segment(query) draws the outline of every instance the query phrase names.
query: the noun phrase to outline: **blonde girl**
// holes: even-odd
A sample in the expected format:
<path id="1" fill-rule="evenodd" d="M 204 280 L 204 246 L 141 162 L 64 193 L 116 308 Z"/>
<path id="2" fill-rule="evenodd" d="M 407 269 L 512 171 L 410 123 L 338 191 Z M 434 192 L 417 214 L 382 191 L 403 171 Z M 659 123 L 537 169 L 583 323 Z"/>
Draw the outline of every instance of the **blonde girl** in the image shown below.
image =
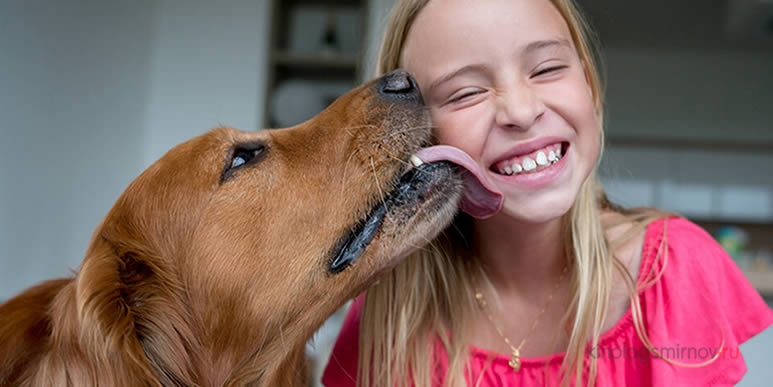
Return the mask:
<path id="1" fill-rule="evenodd" d="M 469 155 L 480 178 L 505 198 L 500 211 L 490 214 L 460 214 L 440 238 L 413 255 L 353 303 L 323 378 L 325 386 L 391 386 L 700 385 L 737 383 L 746 370 L 737 346 L 773 323 L 773 314 L 724 252 L 702 229 L 687 221 L 653 209 L 622 209 L 607 201 L 596 172 L 603 149 L 603 95 L 591 33 L 572 0 L 398 0 L 385 32 L 378 62 L 379 76 L 400 67 L 414 75 L 433 119 L 437 143 L 457 148 Z"/>

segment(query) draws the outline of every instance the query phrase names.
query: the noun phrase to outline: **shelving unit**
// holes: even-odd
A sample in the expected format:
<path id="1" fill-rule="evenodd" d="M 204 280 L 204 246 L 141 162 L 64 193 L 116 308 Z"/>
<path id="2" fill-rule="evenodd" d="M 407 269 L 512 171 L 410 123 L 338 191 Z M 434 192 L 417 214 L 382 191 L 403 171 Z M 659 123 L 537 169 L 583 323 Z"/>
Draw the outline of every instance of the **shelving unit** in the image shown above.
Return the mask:
<path id="1" fill-rule="evenodd" d="M 751 251 L 758 251 L 762 249 L 769 251 L 773 251 L 773 222 L 751 221 L 740 219 L 725 219 L 721 220 L 713 219 L 690 219 L 713 235 L 715 235 L 719 228 L 725 225 L 732 225 L 740 227 L 748 234 L 750 243 L 746 248 Z M 744 267 L 743 271 L 750 283 L 764 296 L 769 297 L 773 297 L 773 266 L 766 271 L 756 270 Z"/>
<path id="2" fill-rule="evenodd" d="M 272 19 L 267 86 L 265 92 L 266 100 L 264 128 L 287 127 L 287 123 L 278 122 L 274 113 L 274 100 L 278 90 L 289 82 L 308 85 L 310 90 L 323 95 L 325 106 L 344 91 L 354 87 L 360 78 L 362 58 L 365 50 L 365 32 L 367 28 L 367 0 L 272 0 Z M 298 117 L 298 122 L 312 117 Z M 301 116 L 303 111 L 308 115 L 309 111 L 298 109 Z M 299 103 L 303 103 L 303 98 L 298 98 Z"/>
<path id="3" fill-rule="evenodd" d="M 732 152 L 741 152 L 745 153 L 752 152 L 769 154 L 773 149 L 773 140 L 749 141 L 743 141 L 724 139 L 705 139 L 670 137 L 640 136 L 630 135 L 608 134 L 606 140 L 608 145 L 614 147 L 637 147 L 666 149 L 689 150 L 702 150 Z"/>
<path id="4" fill-rule="evenodd" d="M 352 70 L 357 68 L 359 59 L 358 55 L 348 54 L 342 54 L 333 56 L 317 54 L 298 54 L 290 52 L 286 50 L 277 50 L 272 55 L 274 65 L 279 66 L 284 66 L 298 69 L 305 68 L 337 68 L 347 70 Z"/>
<path id="5" fill-rule="evenodd" d="M 672 211 L 687 217 L 714 236 L 722 226 L 735 226 L 743 230 L 749 240 L 742 248 L 752 257 L 765 256 L 764 251 L 773 252 L 773 216 L 771 212 L 773 181 L 764 171 L 773 161 L 770 151 L 773 147 L 773 140 L 767 135 L 756 138 L 732 138 L 730 134 L 720 139 L 723 134 L 713 133 L 704 137 L 690 137 L 686 134 L 674 133 L 670 135 L 607 133 L 606 142 L 608 152 L 605 161 L 609 168 L 605 187 L 613 198 L 624 205 L 639 206 L 652 206 Z M 755 288 L 766 297 L 773 297 L 773 263 L 765 259 L 754 259 L 747 261 L 738 261 L 739 265 Z M 738 170 L 741 165 L 748 168 Z"/>

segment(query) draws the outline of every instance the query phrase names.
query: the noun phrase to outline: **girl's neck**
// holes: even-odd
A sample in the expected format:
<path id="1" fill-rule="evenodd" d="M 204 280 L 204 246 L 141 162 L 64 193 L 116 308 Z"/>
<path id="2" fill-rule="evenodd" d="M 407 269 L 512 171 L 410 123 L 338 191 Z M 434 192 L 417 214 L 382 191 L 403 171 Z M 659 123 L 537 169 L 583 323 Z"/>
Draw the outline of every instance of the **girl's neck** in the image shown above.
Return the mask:
<path id="1" fill-rule="evenodd" d="M 561 218 L 542 223 L 522 223 L 505 216 L 496 216 L 486 220 L 476 220 L 473 224 L 475 251 L 493 284 L 499 291 L 508 293 L 513 291 L 523 294 L 538 294 L 545 289 L 553 286 L 567 262 L 564 248 Z"/>

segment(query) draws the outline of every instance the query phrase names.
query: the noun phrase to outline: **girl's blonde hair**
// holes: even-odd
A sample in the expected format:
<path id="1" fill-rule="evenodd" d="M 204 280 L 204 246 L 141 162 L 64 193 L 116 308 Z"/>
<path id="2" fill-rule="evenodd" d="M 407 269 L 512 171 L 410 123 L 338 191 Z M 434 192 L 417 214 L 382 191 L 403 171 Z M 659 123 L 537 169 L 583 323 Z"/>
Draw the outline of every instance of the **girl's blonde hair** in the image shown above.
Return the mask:
<path id="1" fill-rule="evenodd" d="M 366 293 L 360 329 L 358 381 L 359 385 L 392 387 L 398 385 L 437 386 L 437 377 L 444 377 L 448 386 L 476 385 L 476 381 L 464 379 L 470 353 L 465 338 L 471 324 L 470 317 L 480 312 L 474 296 L 482 271 L 476 259 L 471 258 L 470 242 L 464 239 L 471 236 L 471 218 L 461 213 L 446 231 L 427 247 L 416 252 Z M 639 302 L 634 280 L 619 260 L 611 253 L 615 247 L 638 234 L 652 221 L 667 214 L 651 209 L 623 210 L 608 202 L 597 176 L 598 162 L 582 187 L 573 206 L 563 218 L 563 241 L 571 269 L 571 301 L 562 326 L 570 326 L 569 343 L 562 365 L 564 385 L 573 377 L 577 386 L 581 384 L 585 355 L 589 343 L 596 349 L 608 309 L 614 267 L 621 273 L 631 291 L 632 303 Z M 576 49 L 586 71 L 600 125 L 603 130 L 603 93 L 597 60 L 596 41 L 583 17 L 572 0 L 550 0 L 567 23 Z M 399 67 L 403 46 L 413 21 L 430 0 L 398 0 L 385 29 L 377 63 L 377 77 Z M 612 243 L 605 238 L 605 229 L 613 224 L 602 225 L 601 211 L 613 211 L 623 215 L 617 224 L 625 222 L 633 225 L 623 236 Z M 437 375 L 435 343 L 439 340 L 444 348 L 448 363 L 447 375 Z M 597 369 L 597 358 L 589 364 L 589 385 L 593 386 Z M 604 145 L 604 131 L 600 129 L 600 161 Z M 639 333 L 642 324 L 635 318 Z"/>

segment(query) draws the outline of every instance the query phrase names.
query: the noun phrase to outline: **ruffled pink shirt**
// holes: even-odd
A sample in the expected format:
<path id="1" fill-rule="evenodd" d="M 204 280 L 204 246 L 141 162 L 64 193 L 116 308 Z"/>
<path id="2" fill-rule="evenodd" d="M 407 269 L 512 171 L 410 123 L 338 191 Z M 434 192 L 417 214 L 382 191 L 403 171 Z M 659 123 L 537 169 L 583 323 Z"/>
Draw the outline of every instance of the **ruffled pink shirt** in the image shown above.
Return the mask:
<path id="1" fill-rule="evenodd" d="M 697 364 L 712 358 L 720 347 L 724 336 L 724 349 L 716 361 L 703 367 L 693 368 L 674 366 L 650 354 L 636 333 L 630 308 L 614 326 L 601 335 L 598 351 L 586 353 L 585 360 L 586 372 L 591 356 L 598 356 L 597 386 L 699 386 L 732 385 L 738 382 L 746 372 L 746 366 L 738 346 L 773 324 L 773 313 L 735 264 L 708 233 L 687 220 L 671 218 L 667 223 L 668 258 L 663 276 L 653 285 L 640 293 L 643 320 L 652 345 L 668 358 L 683 363 Z M 471 355 L 469 380 L 481 380 L 479 386 L 545 386 L 548 372 L 550 385 L 558 385 L 559 371 L 564 353 L 534 358 L 522 358 L 522 367 L 516 374 L 508 365 L 509 356 L 470 346 Z M 354 386 L 357 372 L 359 324 L 363 298 L 359 297 L 353 304 L 346 318 L 322 379 L 326 387 Z M 658 220 L 647 227 L 637 283 L 644 283 L 662 268 L 663 258 L 655 259 L 663 238 L 664 220 Z M 443 348 L 437 345 L 437 373 L 440 387 L 448 363 Z M 582 382 L 587 385 L 587 371 Z"/>

